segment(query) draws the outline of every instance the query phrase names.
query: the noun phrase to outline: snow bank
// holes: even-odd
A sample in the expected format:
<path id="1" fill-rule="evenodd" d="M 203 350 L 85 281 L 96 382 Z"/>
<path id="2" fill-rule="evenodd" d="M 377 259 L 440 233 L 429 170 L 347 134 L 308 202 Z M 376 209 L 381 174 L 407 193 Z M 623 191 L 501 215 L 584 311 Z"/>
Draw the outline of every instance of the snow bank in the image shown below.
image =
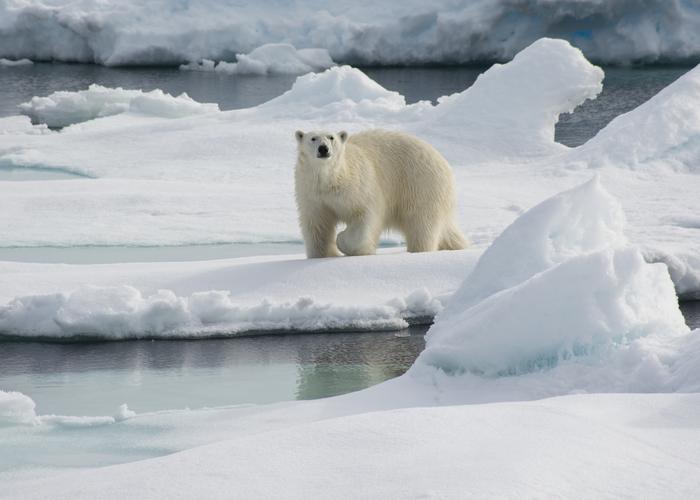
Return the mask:
<path id="1" fill-rule="evenodd" d="M 178 118 L 219 111 L 218 104 L 199 103 L 193 100 L 185 93 L 174 97 L 158 89 L 148 92 L 137 90 L 125 90 L 121 88 L 108 88 L 93 83 L 87 90 L 74 92 L 62 91 L 56 92 L 46 97 L 33 97 L 30 101 L 19 105 L 21 112 L 31 117 L 33 122 L 44 123 L 50 127 L 63 127 L 77 123 L 127 112 L 165 118 Z"/>
<path id="2" fill-rule="evenodd" d="M 637 108 L 614 119 L 592 139 L 581 147 L 581 156 L 590 157 L 593 165 L 598 167 L 608 165 L 648 170 L 659 166 L 685 172 L 700 173 L 700 87 L 700 65 L 684 75 Z"/>
<path id="3" fill-rule="evenodd" d="M 404 96 L 394 91 L 387 90 L 358 69 L 347 66 L 332 67 L 321 73 L 310 73 L 297 78 L 291 89 L 280 96 L 257 107 L 262 112 L 273 112 L 278 115 L 303 117 L 307 119 L 332 119 L 336 121 L 366 119 L 385 120 L 390 119 L 409 120 L 416 118 L 409 113 L 428 112 L 433 107 L 427 102 L 421 102 L 407 107 Z"/>
<path id="4" fill-rule="evenodd" d="M 601 186 L 600 177 L 596 176 L 588 182 L 547 199 L 521 215 L 499 235 L 480 257 L 478 265 L 455 294 L 453 302 L 455 308 L 465 309 L 494 294 L 523 282 L 535 275 L 574 257 L 612 247 L 622 246 L 628 242 L 624 234 L 625 216 L 620 203 Z"/>
<path id="5" fill-rule="evenodd" d="M 492 296 L 460 313 L 440 317 L 429 333 L 426 350 L 421 356 L 421 361 L 452 373 L 467 371 L 488 375 L 516 374 L 553 366 L 561 360 L 576 356 L 596 354 L 614 344 L 623 344 L 647 335 L 671 336 L 688 333 L 679 308 L 673 285 L 663 264 L 647 264 L 638 250 L 628 249 L 606 250 L 574 258 L 536 275 L 522 283 Z"/>
<path id="6" fill-rule="evenodd" d="M 369 258 L 326 259 L 310 261 L 301 257 L 260 257 L 189 263 L 164 263 L 66 266 L 12 263 L 0 263 L 0 336 L 58 338 L 84 337 L 104 339 L 186 337 L 196 338 L 268 331 L 381 330 L 406 328 L 408 321 L 425 320 L 435 315 L 461 278 L 454 272 L 472 266 L 478 253 L 469 251 L 422 254 L 397 254 L 379 255 Z"/>
<path id="7" fill-rule="evenodd" d="M 507 64 L 493 66 L 479 77 L 471 87 L 460 93 L 439 99 L 439 105 L 423 128 L 427 130 L 438 127 L 453 140 L 467 140 L 480 150 L 489 148 L 501 155 L 535 155 L 565 149 L 562 145 L 554 142 L 555 126 L 561 113 L 568 113 L 588 99 L 594 99 L 602 90 L 603 71 L 587 61 L 581 52 L 564 40 L 545 39 L 538 40 L 518 54 Z"/>
<path id="8" fill-rule="evenodd" d="M 118 499 L 143 497 L 146 490 L 150 498 L 231 498 L 231 491 L 244 498 L 327 498 L 331 490 L 333 498 L 422 498 L 461 499 L 468 492 L 476 498 L 545 497 L 578 498 L 582 496 L 681 498 L 693 495 L 698 486 L 696 459 L 700 451 L 696 425 L 700 396 L 694 395 L 581 395 L 530 402 L 401 409 L 358 414 L 309 422 L 317 408 L 330 405 L 329 400 L 294 406 L 255 409 L 252 416 L 231 409 L 212 425 L 209 411 L 201 422 L 203 427 L 230 427 L 227 439 L 160 457 L 106 467 L 84 467 L 41 478 L 15 474 L 3 482 L 0 498 L 45 499 Z M 144 423 L 131 437 L 136 441 L 162 434 Z M 261 421 L 275 421 L 278 427 L 260 433 Z M 246 422 L 235 428 L 229 422 L 239 419 Z M 188 415 L 182 412 L 170 418 L 187 419 Z M 109 447 L 113 442 L 106 439 L 102 444 Z M 161 415 L 161 425 L 168 415 Z"/>
<path id="9" fill-rule="evenodd" d="M 9 67 L 28 66 L 33 64 L 33 61 L 25 58 L 23 59 L 13 60 L 5 58 L 0 58 L 0 67 Z"/>
<path id="10" fill-rule="evenodd" d="M 647 264 L 638 249 L 626 246 L 623 234 L 624 218 L 621 207 L 600 185 L 597 178 L 582 186 L 549 199 L 522 215 L 489 247 L 428 333 L 426 347 L 416 363 L 437 367 L 449 373 L 471 372 L 490 376 L 523 373 L 555 365 L 560 361 L 576 356 L 598 354 L 611 346 L 627 344 L 637 338 L 652 335 L 663 338 L 686 334 L 688 329 L 680 312 L 674 288 L 665 264 Z"/>
<path id="11" fill-rule="evenodd" d="M 0 427 L 6 425 L 29 424 L 33 424 L 37 422 L 37 417 L 35 411 L 35 404 L 33 400 L 27 396 L 21 393 L 12 391 L 8 392 L 0 390 Z"/>
<path id="12" fill-rule="evenodd" d="M 181 70 L 204 71 L 213 71 L 226 74 L 255 75 L 282 74 L 301 75 L 330 68 L 335 64 L 326 49 L 297 49 L 291 45 L 279 43 L 264 45 L 255 49 L 248 54 L 236 54 L 237 62 L 233 63 L 222 61 L 217 63 L 206 58 L 200 62 L 193 62 L 179 66 Z"/>
<path id="13" fill-rule="evenodd" d="M 137 289 L 131 286 L 109 287 L 85 286 L 71 293 L 18 297 L 0 309 L 0 336 L 66 338 L 78 337 L 112 339 L 133 338 L 187 338 L 229 335 L 241 333 L 285 331 L 372 330 L 396 330 L 408 327 L 406 320 L 414 318 L 432 318 L 443 306 L 426 290 L 417 290 L 404 298 L 395 299 L 384 305 L 361 307 L 318 302 L 309 297 L 302 297 L 292 303 L 273 303 L 265 300 L 254 306 L 242 306 L 231 300 L 229 291 L 206 291 L 194 293 L 188 297 L 179 297 L 169 290 L 159 290 L 153 294 L 145 296 Z"/>
<path id="14" fill-rule="evenodd" d="M 700 17 L 696 3 L 655 0 L 641 4 L 627 1 L 567 0 L 555 2 L 491 1 L 406 1 L 399 4 L 360 0 L 351 4 L 325 1 L 241 4 L 230 0 L 210 0 L 183 4 L 160 0 L 145 3 L 129 0 L 107 5 L 96 0 L 55 0 L 49 3 L 38 0 L 7 0 L 0 7 L 0 56 L 31 59 L 94 62 L 107 65 L 130 64 L 180 64 L 185 61 L 230 60 L 238 53 L 246 53 L 259 46 L 283 40 L 297 47 L 323 47 L 336 61 L 363 64 L 420 64 L 507 60 L 538 38 L 552 36 L 565 39 L 582 49 L 589 58 L 604 62 L 624 63 L 632 61 L 659 62 L 697 60 L 700 56 Z"/>

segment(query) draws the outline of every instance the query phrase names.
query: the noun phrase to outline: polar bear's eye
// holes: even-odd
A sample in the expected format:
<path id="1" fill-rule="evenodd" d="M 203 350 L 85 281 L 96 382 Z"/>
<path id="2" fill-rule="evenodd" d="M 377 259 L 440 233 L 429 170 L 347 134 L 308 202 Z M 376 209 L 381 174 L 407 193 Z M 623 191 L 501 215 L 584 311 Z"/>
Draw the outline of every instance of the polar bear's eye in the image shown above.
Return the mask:
<path id="1" fill-rule="evenodd" d="M 333 136 L 328 136 L 328 137 L 331 141 L 335 139 L 334 138 Z"/>
<path id="2" fill-rule="evenodd" d="M 311 140 L 314 142 L 317 140 L 316 136 L 315 138 L 314 136 Z"/>

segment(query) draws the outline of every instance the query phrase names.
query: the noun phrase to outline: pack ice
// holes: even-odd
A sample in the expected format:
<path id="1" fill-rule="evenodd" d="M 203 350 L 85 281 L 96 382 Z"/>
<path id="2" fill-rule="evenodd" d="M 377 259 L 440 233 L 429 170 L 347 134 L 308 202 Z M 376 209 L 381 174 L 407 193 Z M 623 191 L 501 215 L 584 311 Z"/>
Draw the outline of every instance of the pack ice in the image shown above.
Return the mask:
<path id="1" fill-rule="evenodd" d="M 624 236 L 624 218 L 619 204 L 595 179 L 545 201 L 519 217 L 489 246 L 430 330 L 425 350 L 406 375 L 362 391 L 334 398 L 255 407 L 238 407 L 136 414 L 123 405 L 114 417 L 38 416 L 32 400 L 20 393 L 0 393 L 0 433 L 12 457 L 42 455 L 41 467 L 9 459 L 0 498 L 121 498 L 141 495 L 146 488 L 153 498 L 229 497 L 232 491 L 246 497 L 321 498 L 330 490 L 335 498 L 433 495 L 443 498 L 462 498 L 466 490 L 477 496 L 538 496 L 551 492 L 570 498 L 592 490 L 614 495 L 682 496 L 697 487 L 697 417 L 700 406 L 700 331 L 689 332 L 679 311 L 675 292 L 664 263 L 646 263 Z M 70 470 L 56 468 L 57 450 L 73 457 Z M 505 278 L 495 287 L 486 278 L 495 272 Z"/>
<path id="2" fill-rule="evenodd" d="M 242 3 L 231 0 L 210 0 L 190 2 L 124 0 L 114 4 L 91 0 L 6 0 L 0 6 L 0 57 L 86 62 L 113 65 L 135 64 L 174 65 L 206 59 L 217 61 L 235 61 L 235 54 L 245 54 L 262 45 L 284 41 L 302 49 L 317 47 L 327 50 L 334 60 L 345 63 L 391 65 L 480 62 L 508 59 L 540 37 L 554 36 L 565 39 L 583 50 L 589 58 L 608 63 L 697 61 L 700 54 L 700 18 L 697 2 L 654 0 L 641 3 L 628 1 L 570 0 L 529 2 L 508 0 L 441 0 L 430 2 L 412 0 L 390 4 L 368 0 L 357 0 L 351 3 L 336 1 L 299 1 Z"/>
<path id="3" fill-rule="evenodd" d="M 207 59 L 187 63 L 180 66 L 180 70 L 199 71 L 212 71 L 225 74 L 254 75 L 283 74 L 302 75 L 310 72 L 322 70 L 332 67 L 334 63 L 327 50 L 314 48 L 302 49 L 298 50 L 290 44 L 276 43 L 269 43 L 256 48 L 248 54 L 236 54 L 236 62 L 221 61 L 217 62 Z"/>
<path id="4" fill-rule="evenodd" d="M 618 198 L 628 221 L 626 238 L 649 261 L 666 263 L 678 294 L 689 298 L 700 292 L 700 255 L 697 248 L 698 176 L 695 147 L 700 129 L 700 117 L 692 103 L 700 103 L 700 68 L 693 69 L 647 103 L 618 118 L 582 147 L 568 148 L 553 141 L 557 117 L 600 92 L 604 73 L 563 40 L 541 39 L 506 64 L 492 67 L 467 90 L 432 103 L 407 104 L 402 95 L 385 89 L 356 69 L 345 65 L 301 76 L 287 93 L 254 108 L 222 112 L 213 104 L 197 103 L 188 97 L 95 86 L 80 92 L 59 92 L 24 103 L 20 107 L 36 124 L 23 117 L 0 119 L 0 162 L 5 168 L 50 170 L 75 176 L 61 181 L 0 181 L 2 201 L 0 245 L 21 247 L 122 245 L 147 246 L 256 242 L 300 242 L 293 193 L 294 130 L 322 128 L 360 130 L 372 127 L 406 130 L 434 143 L 453 165 L 457 183 L 459 220 L 475 247 L 465 252 L 406 255 L 400 248 L 370 259 L 338 259 L 311 265 L 297 256 L 188 263 L 85 265 L 0 264 L 1 329 L 4 335 L 132 337 L 195 336 L 265 330 L 368 329 L 396 328 L 438 313 L 485 247 L 522 212 L 551 195 L 587 181 L 595 171 L 612 196 Z M 499 282 L 504 279 L 523 280 L 525 271 L 478 274 L 473 278 L 479 289 L 517 284 Z M 580 227 L 598 227 L 594 209 L 549 222 L 562 233 L 570 218 L 582 217 Z M 618 237 L 615 230 L 599 233 L 589 230 L 579 244 L 596 246 Z M 401 243 L 400 234 L 385 234 L 384 243 Z M 532 262 L 534 274 L 556 262 Z M 611 256 L 611 266 L 623 258 Z"/>

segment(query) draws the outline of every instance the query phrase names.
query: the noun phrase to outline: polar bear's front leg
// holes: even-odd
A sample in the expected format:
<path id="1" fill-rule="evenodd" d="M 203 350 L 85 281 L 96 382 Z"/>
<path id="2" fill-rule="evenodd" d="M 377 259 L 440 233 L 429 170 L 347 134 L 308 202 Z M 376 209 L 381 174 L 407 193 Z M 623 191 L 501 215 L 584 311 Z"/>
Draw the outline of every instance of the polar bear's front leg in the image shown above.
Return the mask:
<path id="1" fill-rule="evenodd" d="M 318 208 L 317 210 L 309 210 L 302 213 L 300 217 L 300 224 L 303 237 L 308 258 L 335 257 L 341 255 L 336 246 L 335 239 L 335 233 L 338 220 L 330 210 Z"/>
<path id="2" fill-rule="evenodd" d="M 341 231 L 336 238 L 337 248 L 344 254 L 350 256 L 369 255 L 375 253 L 381 232 L 381 225 L 369 215 L 365 215 L 350 222 L 345 230 Z"/>

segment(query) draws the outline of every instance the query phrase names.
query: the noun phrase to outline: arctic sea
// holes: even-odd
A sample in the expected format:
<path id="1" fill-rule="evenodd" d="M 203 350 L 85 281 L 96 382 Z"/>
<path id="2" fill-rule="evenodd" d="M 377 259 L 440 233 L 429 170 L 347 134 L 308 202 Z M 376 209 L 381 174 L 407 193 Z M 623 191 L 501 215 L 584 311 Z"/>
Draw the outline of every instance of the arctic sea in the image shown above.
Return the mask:
<path id="1" fill-rule="evenodd" d="M 174 408 L 214 406 L 317 398 L 354 391 L 402 374 L 424 347 L 423 335 L 427 327 L 413 327 L 407 331 L 396 332 L 312 334 L 189 341 L 142 341 L 74 343 L 0 342 L 0 388 L 24 392 L 35 400 L 41 413 L 107 415 L 125 401 L 138 412 Z M 24 67 L 0 70 L 0 116 L 17 115 L 17 104 L 61 90 L 78 91 L 93 83 L 111 87 L 150 90 L 158 88 L 175 95 L 185 92 L 199 102 L 215 102 L 224 110 L 255 106 L 287 91 L 295 80 L 294 76 L 236 76 L 184 71 L 163 67 L 113 68 L 92 65 L 40 63 Z M 555 139 L 568 146 L 578 146 L 592 137 L 616 116 L 633 109 L 688 71 L 689 67 L 655 66 L 647 67 L 605 67 L 604 92 L 595 100 L 586 102 L 573 113 L 560 116 Z M 0 261 L 88 263 L 203 260 L 251 255 L 302 253 L 301 241 L 257 244 L 198 245 L 166 247 L 68 247 L 0 248 Z M 436 98 L 457 92 L 472 84 L 487 67 L 451 67 L 391 68 L 362 68 L 365 73 L 389 90 L 399 91 L 409 103 Z M 0 179 L 12 180 L 60 178 L 60 173 L 9 171 L 0 169 Z M 697 303 L 685 303 L 682 308 L 690 327 L 700 327 L 700 308 Z"/>

